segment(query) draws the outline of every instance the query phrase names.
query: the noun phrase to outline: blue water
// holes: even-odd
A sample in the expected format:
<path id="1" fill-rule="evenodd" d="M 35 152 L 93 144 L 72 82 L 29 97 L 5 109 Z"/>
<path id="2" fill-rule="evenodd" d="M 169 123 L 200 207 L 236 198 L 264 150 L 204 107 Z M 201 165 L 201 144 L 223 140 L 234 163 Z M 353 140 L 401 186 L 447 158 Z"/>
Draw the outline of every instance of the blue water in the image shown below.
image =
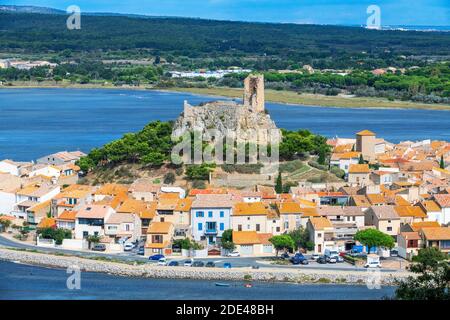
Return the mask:
<path id="1" fill-rule="evenodd" d="M 154 120 L 173 120 L 182 112 L 183 100 L 187 100 L 194 105 L 201 102 L 213 100 L 213 98 L 184 93 L 172 93 L 153 91 L 146 91 L 103 89 L 0 89 L 0 159 L 9 158 L 17 160 L 32 160 L 47 154 L 63 150 L 81 150 L 87 152 L 94 147 L 100 146 L 129 132 L 138 131 L 147 123 Z M 450 111 L 425 110 L 361 109 L 297 106 L 269 103 L 267 107 L 272 117 L 279 127 L 290 129 L 306 128 L 316 133 L 328 136 L 353 137 L 355 132 L 365 129 L 373 130 L 379 136 L 393 142 L 404 140 L 435 139 L 450 140 Z"/>
<path id="2" fill-rule="evenodd" d="M 386 287 L 371 290 L 362 285 L 355 286 L 347 285 L 306 285 L 271 283 L 253 283 L 253 288 L 245 288 L 241 282 L 228 282 L 231 287 L 216 287 L 214 281 L 192 280 L 149 279 L 121 277 L 98 273 L 86 272 L 81 272 L 81 290 L 68 290 L 66 284 L 68 275 L 65 270 L 52 269 L 0 261 L 0 300 L 7 300 L 30 299 L 36 300 L 55 299 L 66 299 L 99 300 L 103 299 L 134 300 L 142 299 L 155 300 L 203 300 L 207 299 L 222 300 L 357 300 L 374 300 L 392 296 L 394 292 L 394 287 Z"/>

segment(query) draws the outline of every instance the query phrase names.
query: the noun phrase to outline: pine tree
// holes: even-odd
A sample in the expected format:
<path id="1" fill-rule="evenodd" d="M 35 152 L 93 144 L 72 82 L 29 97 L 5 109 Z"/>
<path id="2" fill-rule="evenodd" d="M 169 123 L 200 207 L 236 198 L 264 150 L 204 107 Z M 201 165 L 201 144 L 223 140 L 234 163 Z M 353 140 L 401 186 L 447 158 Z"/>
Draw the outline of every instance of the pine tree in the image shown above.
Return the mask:
<path id="1" fill-rule="evenodd" d="M 277 194 L 281 194 L 283 192 L 283 188 L 281 172 L 279 172 L 278 176 L 276 181 L 275 190 Z"/>
<path id="2" fill-rule="evenodd" d="M 440 166 L 441 169 L 445 169 L 445 162 L 443 156 L 444 155 L 441 155 Z"/>

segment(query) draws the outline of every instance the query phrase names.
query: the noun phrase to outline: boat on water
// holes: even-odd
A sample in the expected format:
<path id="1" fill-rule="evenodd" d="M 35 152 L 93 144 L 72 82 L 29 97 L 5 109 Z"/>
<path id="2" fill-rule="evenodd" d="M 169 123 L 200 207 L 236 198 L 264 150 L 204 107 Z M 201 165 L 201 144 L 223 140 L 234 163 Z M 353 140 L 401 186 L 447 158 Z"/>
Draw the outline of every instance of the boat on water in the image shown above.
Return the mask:
<path id="1" fill-rule="evenodd" d="M 226 283 L 215 283 L 215 286 L 222 287 L 230 287 L 230 284 Z"/>

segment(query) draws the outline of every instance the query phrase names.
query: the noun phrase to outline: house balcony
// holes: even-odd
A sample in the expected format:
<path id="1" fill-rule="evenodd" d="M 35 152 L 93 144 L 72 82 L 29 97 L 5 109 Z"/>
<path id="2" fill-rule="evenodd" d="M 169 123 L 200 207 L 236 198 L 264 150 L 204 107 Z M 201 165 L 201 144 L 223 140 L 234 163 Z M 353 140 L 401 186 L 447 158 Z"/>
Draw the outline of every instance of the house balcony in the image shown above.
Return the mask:
<path id="1" fill-rule="evenodd" d="M 205 235 L 216 235 L 218 233 L 217 229 L 206 229 L 205 231 Z"/>

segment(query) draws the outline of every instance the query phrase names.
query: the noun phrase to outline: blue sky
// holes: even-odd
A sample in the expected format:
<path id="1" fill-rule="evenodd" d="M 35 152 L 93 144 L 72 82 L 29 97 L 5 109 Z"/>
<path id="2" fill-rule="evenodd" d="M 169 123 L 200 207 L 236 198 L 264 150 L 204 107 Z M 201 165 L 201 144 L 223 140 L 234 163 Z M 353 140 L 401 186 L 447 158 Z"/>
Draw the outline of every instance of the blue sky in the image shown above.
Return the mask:
<path id="1" fill-rule="evenodd" d="M 373 3 L 381 8 L 381 25 L 435 25 L 446 26 L 450 25 L 450 0 L 315 0 L 67 0 L 26 0 L 4 1 L 0 0 L 0 4 L 23 5 L 33 5 L 64 9 L 71 5 L 78 5 L 82 11 L 98 12 L 130 13 L 163 16 L 178 16 L 208 18 L 213 19 L 272 22 L 313 23 L 322 24 L 365 24 L 367 19 L 366 8 Z"/>

